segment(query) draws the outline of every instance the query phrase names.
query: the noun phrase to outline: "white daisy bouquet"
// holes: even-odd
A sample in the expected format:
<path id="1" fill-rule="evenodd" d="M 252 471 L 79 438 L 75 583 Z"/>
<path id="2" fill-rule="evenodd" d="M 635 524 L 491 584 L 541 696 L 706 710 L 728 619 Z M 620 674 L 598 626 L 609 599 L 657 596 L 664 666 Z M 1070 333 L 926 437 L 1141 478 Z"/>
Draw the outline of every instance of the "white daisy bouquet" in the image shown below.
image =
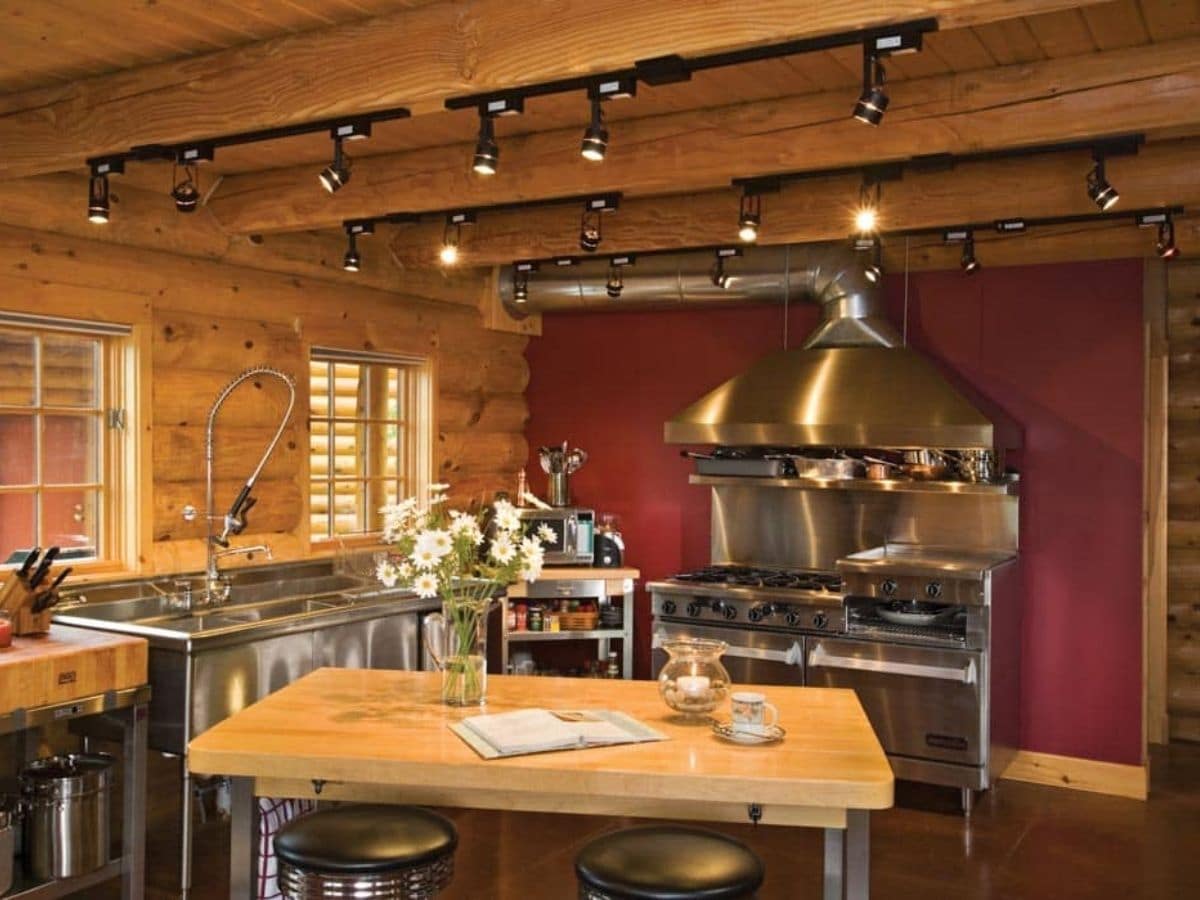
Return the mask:
<path id="1" fill-rule="evenodd" d="M 491 508 L 487 536 L 484 529 L 487 512 L 475 514 L 447 508 L 447 484 L 433 484 L 424 503 L 413 496 L 383 508 L 385 541 L 395 549 L 377 563 L 377 577 L 386 586 L 410 587 L 420 598 L 442 597 L 448 642 L 444 659 L 438 661 L 443 670 L 443 694 L 448 703 L 481 703 L 486 675 L 486 660 L 483 645 L 487 613 L 494 599 L 509 585 L 520 579 L 531 583 L 540 577 L 544 562 L 544 540 L 554 535 L 525 535 L 517 509 L 506 500 L 497 500 Z"/>

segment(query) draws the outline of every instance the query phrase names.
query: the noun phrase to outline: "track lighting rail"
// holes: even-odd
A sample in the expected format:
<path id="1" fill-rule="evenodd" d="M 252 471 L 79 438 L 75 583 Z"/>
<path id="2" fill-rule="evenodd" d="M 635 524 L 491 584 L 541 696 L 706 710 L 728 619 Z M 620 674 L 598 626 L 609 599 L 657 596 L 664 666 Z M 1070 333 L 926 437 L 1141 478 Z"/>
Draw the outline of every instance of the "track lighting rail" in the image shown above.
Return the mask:
<path id="1" fill-rule="evenodd" d="M 596 75 L 582 76 L 538 83 L 502 90 L 452 97 L 445 100 L 445 108 L 452 110 L 478 108 L 493 101 L 518 97 L 524 99 L 549 95 L 594 90 L 596 85 L 618 80 L 642 82 L 651 86 L 689 80 L 695 72 L 861 44 L 876 48 L 878 52 L 897 52 L 891 45 L 896 42 L 905 49 L 910 49 L 914 41 L 919 45 L 919 35 L 938 30 L 937 18 L 923 18 L 893 25 L 848 31 L 688 58 L 672 55 L 637 61 L 632 66 Z"/>
<path id="2" fill-rule="evenodd" d="M 394 212 L 372 217 L 345 220 L 342 225 L 344 229 L 353 224 L 369 222 L 379 224 L 410 224 L 428 220 L 444 219 L 446 216 L 461 213 L 469 213 L 475 215 L 505 212 L 527 209 L 587 203 L 597 209 L 616 209 L 622 197 L 621 192 L 608 192 L 573 195 L 544 199 L 467 207 L 456 207 L 451 209 L 416 212 Z"/>

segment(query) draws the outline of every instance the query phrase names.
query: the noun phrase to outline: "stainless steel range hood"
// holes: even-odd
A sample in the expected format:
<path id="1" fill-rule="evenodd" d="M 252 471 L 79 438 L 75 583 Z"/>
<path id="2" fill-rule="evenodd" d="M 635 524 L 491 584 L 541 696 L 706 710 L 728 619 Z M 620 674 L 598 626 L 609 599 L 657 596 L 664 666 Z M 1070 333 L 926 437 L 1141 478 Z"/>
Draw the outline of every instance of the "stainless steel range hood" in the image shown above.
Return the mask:
<path id="1" fill-rule="evenodd" d="M 605 297 L 603 261 L 598 260 L 560 270 L 544 269 L 529 281 L 528 301 L 516 304 L 509 283 L 502 283 L 501 295 L 506 307 L 518 317 L 533 312 L 683 308 L 747 303 L 816 302 L 822 305 L 822 321 L 801 348 L 772 353 L 692 404 L 665 424 L 666 442 L 696 444 L 901 448 L 918 447 L 1005 449 L 1020 446 L 1020 431 L 1004 414 L 963 386 L 957 387 L 927 358 L 908 348 L 884 314 L 882 292 L 864 276 L 863 256 L 842 244 L 749 248 L 744 257 L 726 261 L 726 272 L 733 276 L 726 290 L 715 286 L 711 277 L 712 255 L 693 253 L 646 257 L 623 271 L 624 288 L 618 300 Z"/>

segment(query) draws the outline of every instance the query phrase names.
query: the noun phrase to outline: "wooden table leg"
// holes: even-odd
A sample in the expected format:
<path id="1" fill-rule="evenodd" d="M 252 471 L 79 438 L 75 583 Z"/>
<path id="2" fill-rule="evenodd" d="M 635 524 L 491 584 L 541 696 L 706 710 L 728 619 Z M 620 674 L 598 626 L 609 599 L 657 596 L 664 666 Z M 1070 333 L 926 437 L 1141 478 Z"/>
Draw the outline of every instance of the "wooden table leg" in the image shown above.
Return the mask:
<path id="1" fill-rule="evenodd" d="M 258 855 L 260 826 L 257 799 L 254 794 L 254 778 L 235 777 L 230 779 L 231 789 L 230 900 L 246 900 L 257 896 L 259 859 Z"/>

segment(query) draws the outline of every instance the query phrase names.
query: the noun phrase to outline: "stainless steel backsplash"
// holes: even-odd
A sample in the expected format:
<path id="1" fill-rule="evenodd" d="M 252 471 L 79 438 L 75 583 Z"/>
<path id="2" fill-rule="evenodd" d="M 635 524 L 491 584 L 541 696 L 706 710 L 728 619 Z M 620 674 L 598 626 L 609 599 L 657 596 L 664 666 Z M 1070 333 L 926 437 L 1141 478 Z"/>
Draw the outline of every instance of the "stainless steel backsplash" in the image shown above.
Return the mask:
<path id="1" fill-rule="evenodd" d="M 977 549 L 1018 550 L 1018 497 L 1009 495 L 864 492 L 722 485 L 713 487 L 711 561 L 716 564 L 739 564 L 831 570 L 839 557 L 887 543 L 911 543 L 955 549 Z"/>

